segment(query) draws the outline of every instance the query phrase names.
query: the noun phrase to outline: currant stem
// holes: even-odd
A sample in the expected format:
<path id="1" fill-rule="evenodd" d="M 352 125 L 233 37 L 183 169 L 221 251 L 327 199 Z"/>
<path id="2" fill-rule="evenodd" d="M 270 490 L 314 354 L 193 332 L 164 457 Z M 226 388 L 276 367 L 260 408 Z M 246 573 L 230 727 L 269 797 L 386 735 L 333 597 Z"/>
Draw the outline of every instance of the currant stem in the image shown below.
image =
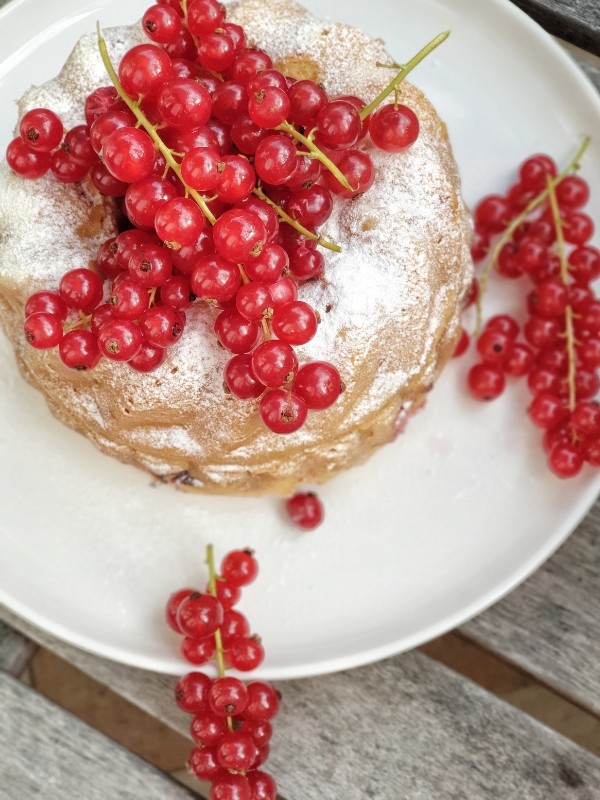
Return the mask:
<path id="1" fill-rule="evenodd" d="M 217 596 L 216 584 L 217 582 L 217 575 L 214 562 L 214 549 L 212 544 L 206 545 L 206 562 L 209 572 L 209 592 L 213 597 Z M 218 626 L 214 634 L 215 640 L 217 665 L 219 677 L 224 677 L 226 673 L 223 652 L 223 647 L 221 634 L 221 630 Z M 228 730 L 233 731 L 233 719 L 228 715 L 227 720 Z"/>
<path id="2" fill-rule="evenodd" d="M 547 183 L 547 189 L 557 241 L 557 250 L 560 261 L 560 279 L 567 289 L 569 285 L 569 268 L 566 253 L 563 226 L 555 190 L 555 186 L 548 176 Z M 573 309 L 569 304 L 565 311 L 565 333 L 567 349 L 568 365 L 567 379 L 569 388 L 569 410 L 573 411 L 576 404 L 576 392 L 575 381 L 576 371 L 575 348 L 575 339 L 573 321 Z"/>
<path id="3" fill-rule="evenodd" d="M 386 87 L 367 105 L 361 110 L 360 115 L 362 121 L 370 114 L 392 93 L 414 68 L 449 37 L 451 31 L 445 31 L 437 36 L 426 45 L 402 67 L 398 73 Z"/>
<path id="4" fill-rule="evenodd" d="M 482 321 L 482 303 L 492 271 L 496 263 L 501 250 L 511 239 L 514 232 L 529 215 L 534 210 L 547 199 L 549 192 L 548 187 L 535 197 L 517 217 L 513 219 L 492 250 L 479 281 L 480 289 L 476 305 L 476 322 L 474 335 L 478 335 L 481 329 Z M 549 183 L 553 188 L 568 174 L 579 169 L 581 161 L 591 142 L 591 138 L 586 136 L 571 162 Z"/>
<path id="5" fill-rule="evenodd" d="M 293 125 L 285 121 L 275 128 L 275 130 L 280 130 L 285 132 L 308 149 L 310 156 L 320 161 L 336 178 L 340 184 L 350 191 L 354 191 L 354 189 L 349 183 L 347 179 L 331 159 L 330 159 L 316 146 L 310 137 L 307 137 L 298 132 Z"/>
<path id="6" fill-rule="evenodd" d="M 103 63 L 112 82 L 118 94 L 135 116 L 139 126 L 143 127 L 153 141 L 155 145 L 164 157 L 167 164 L 174 172 L 185 187 L 186 195 L 192 198 L 212 225 L 216 223 L 216 218 L 208 207 L 203 197 L 195 190 L 186 184 L 182 177 L 180 166 L 174 158 L 171 149 L 167 147 L 160 137 L 155 126 L 153 126 L 140 108 L 139 103 L 131 99 L 122 87 L 117 74 L 113 67 L 99 23 L 97 23 L 98 46 Z"/>
<path id="7" fill-rule="evenodd" d="M 217 576 L 214 561 L 214 549 L 212 544 L 206 545 L 206 562 L 209 572 L 209 591 L 212 596 L 217 597 L 217 592 L 216 588 Z M 224 677 L 226 672 L 224 661 L 222 640 L 220 628 L 217 628 L 215 632 L 216 656 L 219 677 Z"/>
<path id="8" fill-rule="evenodd" d="M 254 194 L 273 208 L 281 219 L 307 238 L 315 241 L 321 246 L 334 252 L 342 252 L 342 248 L 338 245 L 330 242 L 318 236 L 304 227 L 296 220 L 290 216 L 278 205 L 266 195 L 260 187 L 256 187 L 253 191 Z"/>

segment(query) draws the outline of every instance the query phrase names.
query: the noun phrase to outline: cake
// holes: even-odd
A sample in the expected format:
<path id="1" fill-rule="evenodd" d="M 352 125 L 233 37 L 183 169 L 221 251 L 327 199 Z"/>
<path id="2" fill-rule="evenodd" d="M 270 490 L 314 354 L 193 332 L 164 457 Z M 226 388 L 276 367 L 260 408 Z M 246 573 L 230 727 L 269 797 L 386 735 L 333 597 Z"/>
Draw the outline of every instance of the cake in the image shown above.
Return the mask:
<path id="1" fill-rule="evenodd" d="M 349 201 L 338 199 L 320 235 L 342 246 L 342 253 L 327 253 L 324 275 L 299 286 L 299 298 L 311 304 L 321 318 L 316 337 L 298 349 L 299 361 L 324 360 L 338 367 L 345 389 L 331 408 L 311 413 L 301 430 L 278 436 L 265 428 L 257 412 L 257 401 L 241 401 L 223 390 L 223 369 L 229 357 L 213 336 L 215 309 L 200 302 L 189 308 L 185 333 L 156 371 L 144 375 L 105 359 L 90 371 L 71 371 L 61 363 L 55 350 L 36 350 L 28 345 L 23 334 L 23 307 L 32 292 L 56 287 L 67 269 L 93 266 L 101 242 L 119 231 L 120 220 L 116 201 L 99 194 L 88 178 L 76 184 L 60 184 L 48 175 L 35 182 L 22 180 L 2 164 L 0 175 L 0 324 L 11 342 L 21 374 L 44 395 L 52 413 L 66 425 L 84 434 L 101 450 L 181 488 L 214 493 L 255 494 L 292 492 L 299 484 L 320 483 L 367 458 L 381 445 L 393 440 L 425 398 L 454 349 L 460 330 L 460 315 L 472 278 L 470 217 L 461 197 L 460 182 L 445 126 L 422 91 L 403 82 L 401 99 L 416 112 L 420 122 L 420 136 L 411 148 L 395 155 L 376 150 L 365 140 L 357 147 L 368 150 L 376 169 L 376 182 L 367 193 Z M 228 19 L 243 26 L 250 42 L 269 51 L 277 68 L 289 76 L 321 82 L 331 97 L 353 94 L 370 100 L 390 81 L 390 71 L 377 65 L 393 63 L 382 42 L 346 25 L 321 22 L 291 0 L 245 0 L 228 8 Z M 81 38 L 57 79 L 30 89 L 19 102 L 20 114 L 33 107 L 52 107 L 68 127 L 82 122 L 83 100 L 95 88 L 109 83 L 92 33 Z M 106 30 L 105 35 L 114 64 L 129 47 L 145 40 L 140 25 Z"/>

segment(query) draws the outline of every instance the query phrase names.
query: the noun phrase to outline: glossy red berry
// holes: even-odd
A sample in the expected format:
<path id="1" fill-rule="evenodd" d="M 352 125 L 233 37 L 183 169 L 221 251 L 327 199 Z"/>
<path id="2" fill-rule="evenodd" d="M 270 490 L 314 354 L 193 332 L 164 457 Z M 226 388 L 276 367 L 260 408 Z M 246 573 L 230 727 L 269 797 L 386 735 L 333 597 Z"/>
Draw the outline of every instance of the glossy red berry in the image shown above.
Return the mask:
<path id="1" fill-rule="evenodd" d="M 295 494 L 287 500 L 285 505 L 286 511 L 292 522 L 297 526 L 306 530 L 312 530 L 322 523 L 324 516 L 324 508 L 318 496 L 312 492 L 300 492 Z"/>
<path id="2" fill-rule="evenodd" d="M 169 44 L 175 41 L 181 29 L 181 18 L 179 13 L 172 7 L 163 3 L 157 3 L 147 9 L 142 18 L 142 26 L 147 36 L 153 41 L 159 44 Z"/>
<path id="3" fill-rule="evenodd" d="M 269 721 L 278 713 L 280 704 L 278 693 L 271 684 L 261 681 L 255 681 L 248 684 L 247 689 L 248 699 L 244 714 L 245 717 L 251 720 L 262 721 Z"/>
<path id="4" fill-rule="evenodd" d="M 212 32 L 216 27 L 221 27 L 225 20 L 225 12 L 223 6 L 216 0 L 192 0 L 188 7 L 188 18 L 187 22 L 190 32 L 195 36 L 199 36 L 203 34 Z"/>
<path id="5" fill-rule="evenodd" d="M 207 697 L 209 707 L 215 715 L 221 717 L 237 715 L 245 712 L 249 698 L 249 691 L 245 684 L 237 678 L 229 677 L 221 677 L 214 681 L 209 689 Z"/>
<path id="6" fill-rule="evenodd" d="M 290 121 L 306 128 L 313 127 L 319 112 L 328 102 L 327 95 L 323 88 L 313 81 L 306 79 L 302 79 L 292 84 L 288 91 L 288 95 L 290 102 Z"/>
<path id="7" fill-rule="evenodd" d="M 498 195 L 489 195 L 480 201 L 474 211 L 474 217 L 476 228 L 483 231 L 491 233 L 497 233 L 503 230 L 507 225 L 511 218 L 511 211 L 510 206 L 506 199 Z"/>
<path id="8" fill-rule="evenodd" d="M 284 385 L 290 385 L 298 369 L 298 360 L 292 347 L 287 343 L 272 339 L 258 346 L 252 355 L 252 371 L 263 385 L 272 388 L 276 388 Z"/>
<path id="9" fill-rule="evenodd" d="M 23 141 L 31 150 L 48 153 L 58 147 L 63 138 L 63 125 L 59 117 L 52 110 L 45 108 L 35 108 L 25 113 L 19 124 L 19 132 Z"/>
<path id="10" fill-rule="evenodd" d="M 235 609 L 229 609 L 225 611 L 221 628 L 221 634 L 224 647 L 227 648 L 233 640 L 239 637 L 248 636 L 250 633 L 250 627 L 247 618 L 240 612 Z"/>
<path id="11" fill-rule="evenodd" d="M 245 550 L 237 550 L 231 551 L 225 555 L 221 563 L 221 576 L 229 583 L 234 586 L 245 586 L 254 581 L 258 573 L 258 563 L 252 550 L 247 549 Z"/>
<path id="12" fill-rule="evenodd" d="M 534 424 L 541 428 L 545 429 L 554 428 L 565 420 L 569 416 L 569 412 L 567 408 L 560 398 L 550 392 L 541 392 L 535 395 L 528 409 L 528 413 Z"/>
<path id="13" fill-rule="evenodd" d="M 276 86 L 263 86 L 257 90 L 251 91 L 248 100 L 248 114 L 254 123 L 263 128 L 275 128 L 280 125 L 288 118 L 290 111 L 290 101 L 286 91 Z"/>
<path id="14" fill-rule="evenodd" d="M 216 644 L 214 635 L 209 635 L 201 639 L 189 637 L 185 637 L 182 641 L 180 647 L 182 655 L 186 661 L 197 666 L 207 663 L 213 658 L 216 648 Z"/>
<path id="15" fill-rule="evenodd" d="M 165 609 L 165 617 L 168 624 L 176 633 L 182 633 L 176 619 L 177 611 L 181 603 L 192 594 L 197 592 L 198 590 L 191 588 L 183 588 L 171 594 L 167 602 Z"/>
<path id="16" fill-rule="evenodd" d="M 223 310 L 215 320 L 214 329 L 220 342 L 226 350 L 236 354 L 248 353 L 254 348 L 258 341 L 260 333 L 259 324 L 242 316 L 234 306 Z"/>
<path id="17" fill-rule="evenodd" d="M 241 774 L 223 772 L 215 778 L 210 790 L 209 800 L 252 800 L 252 794 L 247 777 Z"/>
<path id="18" fill-rule="evenodd" d="M 59 344 L 63 337 L 63 327 L 61 318 L 54 314 L 42 311 L 38 311 L 31 314 L 26 318 L 24 326 L 25 338 L 30 345 L 37 349 L 49 349 L 54 347 Z"/>
<path id="19" fill-rule="evenodd" d="M 166 124 L 174 128 L 187 131 L 199 128 L 205 124 L 211 116 L 212 104 L 209 92 L 202 84 L 195 80 L 183 78 L 179 78 L 162 83 L 157 96 L 157 104 L 160 115 Z"/>
<path id="20" fill-rule="evenodd" d="M 216 222 L 213 228 L 214 243 L 218 252 L 225 258 L 236 263 L 242 263 L 260 254 L 266 241 L 266 232 L 264 224 L 255 213 L 241 209 L 233 209 L 223 213 Z"/>
<path id="21" fill-rule="evenodd" d="M 272 68 L 273 64 L 272 60 L 268 54 L 262 50 L 254 48 L 247 48 L 238 53 L 231 69 L 231 77 L 236 81 L 244 85 L 248 84 L 250 80 L 258 74 Z"/>
<path id="22" fill-rule="evenodd" d="M 319 142 L 334 150 L 345 149 L 354 145 L 358 140 L 361 133 L 362 125 L 358 110 L 349 102 L 342 100 L 334 100 L 326 103 L 319 111 L 316 118 Z"/>
<path id="23" fill-rule="evenodd" d="M 277 786 L 275 781 L 270 774 L 259 770 L 255 769 L 248 773 L 247 778 L 252 792 L 251 796 L 252 800 L 276 800 L 277 794 Z"/>
<path id="24" fill-rule="evenodd" d="M 137 227 L 151 230 L 154 225 L 155 216 L 160 207 L 169 200 L 178 196 L 178 190 L 171 181 L 155 175 L 151 175 L 143 179 L 135 182 L 128 186 L 125 193 L 125 210 L 130 221 Z"/>
<path id="25" fill-rule="evenodd" d="M 144 312 L 140 320 L 139 328 L 145 342 L 159 348 L 169 347 L 176 343 L 182 335 L 185 324 L 185 319 L 181 311 L 165 306 L 153 306 Z"/>
<path id="26" fill-rule="evenodd" d="M 260 638 L 256 636 L 249 637 L 239 637 L 232 640 L 229 645 L 226 653 L 226 657 L 228 665 L 237 670 L 243 672 L 247 672 L 255 670 L 264 660 L 265 654 Z"/>
<path id="27" fill-rule="evenodd" d="M 162 204 L 156 214 L 154 222 L 156 232 L 159 237 L 169 248 L 178 249 L 182 246 L 191 245 L 197 240 L 204 226 L 204 216 L 194 201 L 189 198 L 175 197 Z"/>
<path id="28" fill-rule="evenodd" d="M 179 628 L 184 635 L 197 639 L 202 639 L 214 633 L 223 620 L 223 608 L 215 597 L 208 593 L 202 593 L 194 592 L 181 602 L 178 607 L 176 618 Z"/>
<path id="29" fill-rule="evenodd" d="M 68 271 L 62 278 L 59 285 L 59 293 L 62 300 L 69 308 L 86 312 L 90 312 L 101 302 L 104 292 L 102 279 L 92 270 L 84 268 L 78 268 Z"/>
<path id="30" fill-rule="evenodd" d="M 230 392 L 236 397 L 240 399 L 253 399 L 259 397 L 266 387 L 257 379 L 252 368 L 252 356 L 249 354 L 239 354 L 231 358 L 225 369 L 225 383 Z"/>
<path id="31" fill-rule="evenodd" d="M 499 330 L 486 328 L 477 339 L 476 348 L 479 354 L 486 362 L 500 364 L 507 358 L 510 348 L 515 338 Z"/>
<path id="32" fill-rule="evenodd" d="M 128 361 L 134 357 L 142 347 L 143 339 L 139 328 L 134 322 L 124 319 L 116 319 L 103 325 L 98 334 L 98 346 L 102 355 L 112 360 L 119 361 Z"/>
<path id="33" fill-rule="evenodd" d="M 505 359 L 502 362 L 502 368 L 506 374 L 515 377 L 521 377 L 527 374 L 533 365 L 534 361 L 534 354 L 532 349 L 527 343 L 517 342 L 513 341 L 508 347 Z"/>
<path id="34" fill-rule="evenodd" d="M 147 96 L 158 90 L 161 85 L 168 79 L 171 71 L 171 59 L 165 50 L 154 44 L 142 44 L 133 47 L 125 53 L 120 63 L 118 70 L 119 79 L 124 89 L 132 98 L 137 99 L 140 95 Z"/>
<path id="35" fill-rule="evenodd" d="M 264 181 L 274 186 L 282 185 L 292 178 L 297 167 L 297 150 L 292 141 L 284 135 L 275 134 L 260 138 L 256 146 L 254 166 L 259 177 Z"/>
<path id="36" fill-rule="evenodd" d="M 38 312 L 43 312 L 57 317 L 64 322 L 68 312 L 67 306 L 62 299 L 57 293 L 48 291 L 41 291 L 35 293 L 28 298 L 24 310 L 25 320 L 31 315 Z"/>
<path id="37" fill-rule="evenodd" d="M 105 139 L 102 149 L 102 156 L 105 166 L 117 180 L 128 183 L 133 183 L 148 177 L 152 173 L 155 159 L 155 150 L 153 141 L 146 132 L 138 128 L 123 127 L 117 129 Z"/>
<path id="38" fill-rule="evenodd" d="M 294 345 L 302 345 L 311 340 L 317 332 L 318 322 L 315 312 L 309 304 L 303 301 L 293 301 L 276 309 L 272 321 L 273 333 L 281 340 Z"/>
<path id="39" fill-rule="evenodd" d="M 564 209 L 578 209 L 585 205 L 589 200 L 590 192 L 588 183 L 578 175 L 568 175 L 561 180 L 556 186 L 556 198 L 560 207 Z"/>
<path id="40" fill-rule="evenodd" d="M 293 433 L 304 424 L 307 414 L 307 406 L 303 399 L 289 390 L 279 389 L 272 389 L 265 392 L 261 399 L 259 408 L 261 417 L 266 427 L 273 432 L 281 434 Z"/>
<path id="41" fill-rule="evenodd" d="M 470 337 L 467 331 L 463 328 L 461 328 L 460 335 L 455 347 L 452 357 L 459 357 L 464 354 L 467 350 L 469 346 L 470 342 Z"/>
<path id="42" fill-rule="evenodd" d="M 223 774 L 223 771 L 216 759 L 215 747 L 203 747 L 192 749 L 188 763 L 189 769 L 195 777 L 202 781 L 213 781 Z"/>
<path id="43" fill-rule="evenodd" d="M 294 382 L 293 389 L 305 402 L 309 409 L 325 409 L 331 406 L 338 398 L 342 390 L 342 382 L 338 371 L 331 363 L 320 361 L 314 361 L 304 365 L 299 369 Z"/>
<path id="44" fill-rule="evenodd" d="M 468 377 L 468 387 L 473 397 L 477 399 L 486 401 L 494 399 L 500 395 L 504 390 L 505 386 L 505 378 L 501 366 L 487 363 L 481 363 L 473 366 L 469 372 Z"/>
<path id="45" fill-rule="evenodd" d="M 548 456 L 548 464 L 552 472 L 560 478 L 570 478 L 575 476 L 581 471 L 584 461 L 581 450 L 577 445 L 568 443 L 561 443 L 559 442 L 552 447 Z"/>
<path id="46" fill-rule="evenodd" d="M 203 746 L 211 746 L 217 744 L 219 741 L 228 730 L 226 718 L 222 717 L 218 717 L 209 712 L 205 712 L 194 717 L 190 727 L 191 737 L 197 742 Z"/>
<path id="47" fill-rule="evenodd" d="M 381 107 L 371 114 L 369 132 L 373 143 L 379 148 L 387 152 L 394 153 L 407 149 L 414 144 L 418 137 L 420 129 L 419 119 L 412 109 L 402 104 L 389 104 Z"/>
<path id="48" fill-rule="evenodd" d="M 544 154 L 539 154 L 530 157 L 523 162 L 519 169 L 520 181 L 527 188 L 539 191 L 546 187 L 547 177 L 554 177 L 558 174 L 556 164 L 553 159 Z"/>
<path id="49" fill-rule="evenodd" d="M 98 339 L 96 334 L 89 330 L 76 329 L 66 333 L 59 344 L 59 355 L 62 362 L 67 367 L 80 371 L 84 371 L 92 369 L 100 362 L 101 355 L 98 344 Z"/>
<path id="50" fill-rule="evenodd" d="M 149 306 L 149 296 L 147 290 L 136 281 L 127 276 L 114 285 L 109 300 L 113 317 L 123 320 L 136 320 L 140 318 L 142 314 Z"/>
<path id="51" fill-rule="evenodd" d="M 193 714 L 206 713 L 208 706 L 208 693 L 213 684 L 212 680 L 206 675 L 200 672 L 190 672 L 182 677 L 177 683 L 175 689 L 175 699 L 178 706 L 184 711 Z"/>

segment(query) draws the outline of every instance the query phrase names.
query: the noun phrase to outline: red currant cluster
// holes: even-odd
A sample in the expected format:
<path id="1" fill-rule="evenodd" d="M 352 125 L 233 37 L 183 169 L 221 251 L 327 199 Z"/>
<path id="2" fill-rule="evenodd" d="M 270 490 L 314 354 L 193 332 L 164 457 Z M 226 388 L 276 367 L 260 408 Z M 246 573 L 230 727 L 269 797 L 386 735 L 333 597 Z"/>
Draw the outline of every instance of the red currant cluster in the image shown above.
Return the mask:
<path id="1" fill-rule="evenodd" d="M 294 348 L 314 338 L 320 315 L 298 296 L 298 285 L 321 276 L 325 260 L 317 245 L 339 251 L 317 233 L 333 211 L 333 197 L 353 198 L 371 188 L 375 169 L 368 153 L 355 147 L 369 133 L 372 144 L 390 153 L 410 147 L 419 135 L 419 121 L 412 110 L 398 102 L 398 86 L 411 69 L 447 37 L 443 33 L 406 64 L 386 88 L 369 105 L 356 96 L 329 97 L 321 86 L 310 80 L 295 80 L 275 69 L 267 52 L 248 46 L 243 28 L 227 21 L 225 8 L 216 0 L 166 0 L 148 8 L 141 23 L 151 42 L 130 48 L 115 71 L 100 33 L 99 49 L 113 85 L 96 89 L 85 99 L 85 123 L 64 133 L 60 119 L 49 109 L 34 109 L 22 118 L 18 137 L 7 146 L 7 162 L 16 174 L 36 179 L 50 170 L 60 182 L 78 182 L 88 175 L 100 194 L 121 199 L 131 228 L 102 244 L 96 259 L 100 273 L 109 284 L 107 303 L 102 279 L 78 269 L 64 277 L 58 293 L 40 292 L 27 303 L 26 338 L 40 350 L 58 345 L 63 363 L 81 370 L 93 368 L 101 356 L 128 363 L 138 371 L 152 371 L 164 361 L 166 349 L 180 339 L 186 324 L 186 308 L 198 298 L 216 311 L 214 329 L 219 342 L 232 356 L 225 369 L 225 387 L 239 399 L 258 399 L 263 424 L 276 433 L 292 433 L 304 423 L 308 410 L 329 408 L 344 388 L 337 369 L 326 361 L 300 365 Z M 58 296 L 80 315 L 68 320 Z M 394 91 L 395 102 L 378 107 Z"/>
<path id="2" fill-rule="evenodd" d="M 483 360 L 471 368 L 468 377 L 469 391 L 477 399 L 490 400 L 504 392 L 507 376 L 525 376 L 533 397 L 528 412 L 533 423 L 545 431 L 543 443 L 551 470 L 563 479 L 578 474 L 586 462 L 596 467 L 600 466 L 600 407 L 593 400 L 600 389 L 600 303 L 595 294 L 592 282 L 600 276 L 600 251 L 589 244 L 595 228 L 591 218 L 581 210 L 589 198 L 589 187 L 585 180 L 573 172 L 586 147 L 586 143 L 568 168 L 559 174 L 555 162 L 547 155 L 533 155 L 520 165 L 519 180 L 504 196 L 492 195 L 484 198 L 475 209 L 474 261 L 481 261 L 490 253 L 489 263 L 481 282 L 485 287 L 491 267 L 508 279 L 518 279 L 524 276 L 533 284 L 526 297 L 526 320 L 523 326 L 524 342 L 517 339 L 520 327 L 510 315 L 499 315 L 488 321 L 476 342 L 476 350 Z M 464 331 L 456 352 L 464 352 L 469 342 Z M 492 237 L 499 237 L 492 247 Z"/>
<path id="3" fill-rule="evenodd" d="M 208 546 L 209 585 L 204 593 L 187 588 L 175 592 L 169 599 L 166 609 L 166 621 L 175 631 L 184 635 L 181 649 L 186 660 L 198 666 L 216 658 L 219 675 L 215 680 L 199 671 L 189 672 L 178 681 L 175 691 L 176 702 L 183 711 L 194 715 L 191 725 L 191 735 L 197 745 L 192 751 L 189 761 L 189 769 L 199 779 L 211 782 L 210 800 L 276 800 L 276 783 L 270 775 L 258 768 L 267 760 L 272 732 L 271 721 L 279 709 L 280 696 L 268 682 L 256 681 L 246 684 L 238 678 L 226 676 L 225 671 L 228 666 L 244 672 L 254 669 L 263 661 L 264 653 L 258 637 L 251 637 L 247 619 L 233 607 L 239 600 L 241 588 L 254 580 L 259 569 L 251 550 L 231 551 L 222 560 L 221 575 L 216 575 L 213 562 L 212 546 Z"/>

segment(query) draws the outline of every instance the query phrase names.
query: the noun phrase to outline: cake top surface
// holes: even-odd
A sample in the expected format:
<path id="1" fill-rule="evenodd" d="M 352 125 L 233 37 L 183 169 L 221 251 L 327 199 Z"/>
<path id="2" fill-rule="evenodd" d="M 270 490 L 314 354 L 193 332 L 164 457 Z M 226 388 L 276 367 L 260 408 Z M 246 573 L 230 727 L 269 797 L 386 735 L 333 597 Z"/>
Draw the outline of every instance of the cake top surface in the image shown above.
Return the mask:
<path id="1" fill-rule="evenodd" d="M 223 393 L 223 368 L 230 356 L 217 344 L 212 328 L 216 313 L 204 306 L 191 308 L 183 337 L 160 368 L 150 375 L 135 374 L 125 365 L 102 362 L 91 374 L 81 374 L 77 392 L 83 410 L 102 427 L 108 418 L 97 388 L 99 382 L 106 381 L 131 398 L 136 409 L 178 408 L 181 412 L 181 425 L 168 414 L 155 413 L 156 425 L 136 428 L 135 413 L 126 423 L 128 440 L 138 442 L 140 449 L 158 447 L 163 441 L 192 455 L 202 452 L 208 460 L 217 452 L 229 449 L 232 465 L 252 461 L 254 453 L 310 448 L 320 440 L 324 425 L 338 427 L 341 435 L 376 414 L 389 394 L 400 391 L 409 378 L 426 369 L 443 320 L 447 292 L 464 292 L 464 276 L 456 274 L 458 252 L 465 258 L 468 222 L 460 197 L 458 178 L 443 124 L 426 98 L 414 86 L 402 84 L 402 101 L 417 110 L 422 130 L 413 148 L 392 156 L 363 143 L 376 167 L 376 182 L 370 192 L 351 201 L 335 201 L 333 214 L 320 231 L 323 237 L 342 246 L 342 254 L 327 252 L 324 278 L 301 285 L 299 293 L 320 314 L 321 322 L 314 340 L 298 349 L 300 361 L 328 360 L 338 368 L 347 386 L 342 398 L 325 415 L 313 412 L 301 430 L 284 438 L 257 429 L 256 403 L 239 401 Z M 46 177 L 33 185 L 11 175 L 3 166 L 0 181 L 0 285 L 17 285 L 23 298 L 36 289 L 56 287 L 65 270 L 90 263 L 100 243 L 114 232 L 107 217 L 92 235 L 72 237 L 100 201 L 88 187 L 63 186 Z M 310 64 L 330 95 L 353 94 L 369 100 L 389 81 L 390 71 L 376 65 L 392 62 L 382 43 L 347 25 L 323 23 L 289 0 L 248 0 L 230 7 L 229 19 L 243 25 L 252 44 L 266 48 L 276 62 Z M 39 105 L 53 107 L 68 126 L 81 123 L 84 98 L 92 89 L 109 83 L 98 53 L 95 34 L 87 34 L 79 42 L 58 78 L 30 90 L 20 102 L 21 111 Z M 220 441 L 231 429 L 191 430 L 186 409 L 194 407 L 208 420 L 212 414 L 235 415 L 235 441 Z M 145 39 L 139 26 L 106 30 L 108 47 L 115 64 L 127 48 Z"/>

